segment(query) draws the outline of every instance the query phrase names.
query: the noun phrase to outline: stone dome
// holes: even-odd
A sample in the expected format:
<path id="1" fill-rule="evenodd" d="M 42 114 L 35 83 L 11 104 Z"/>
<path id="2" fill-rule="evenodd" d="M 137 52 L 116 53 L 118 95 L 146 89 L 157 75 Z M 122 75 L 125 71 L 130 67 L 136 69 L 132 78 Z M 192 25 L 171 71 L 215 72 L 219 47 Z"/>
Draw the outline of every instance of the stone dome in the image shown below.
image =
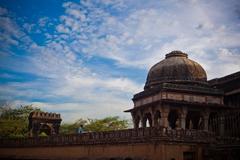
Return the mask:
<path id="1" fill-rule="evenodd" d="M 189 59 L 187 54 L 180 51 L 173 51 L 167 54 L 166 53 L 166 58 L 153 66 L 148 73 L 147 80 L 144 89 L 152 88 L 159 85 L 163 83 L 173 83 L 194 84 L 207 84 L 207 76 L 205 71 L 201 66 L 201 65 L 194 61 Z"/>

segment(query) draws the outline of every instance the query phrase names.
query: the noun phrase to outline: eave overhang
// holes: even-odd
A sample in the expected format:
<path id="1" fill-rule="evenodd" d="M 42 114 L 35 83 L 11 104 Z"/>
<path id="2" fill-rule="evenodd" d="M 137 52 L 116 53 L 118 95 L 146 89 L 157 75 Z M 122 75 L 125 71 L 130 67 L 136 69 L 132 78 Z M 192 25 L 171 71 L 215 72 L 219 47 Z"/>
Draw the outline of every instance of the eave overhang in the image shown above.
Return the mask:
<path id="1" fill-rule="evenodd" d="M 198 108 L 200 107 L 216 109 L 233 109 L 235 108 L 231 107 L 221 104 L 209 103 L 205 103 L 191 102 L 185 101 L 171 100 L 167 99 L 164 99 L 150 103 L 146 104 L 123 111 L 126 112 L 131 112 L 135 110 L 141 109 L 145 107 L 158 105 L 161 104 L 171 104 L 171 106 L 176 106 L 176 107 L 180 105 L 181 106 L 190 106 L 194 108 Z M 200 108 L 202 109 L 204 108 Z"/>

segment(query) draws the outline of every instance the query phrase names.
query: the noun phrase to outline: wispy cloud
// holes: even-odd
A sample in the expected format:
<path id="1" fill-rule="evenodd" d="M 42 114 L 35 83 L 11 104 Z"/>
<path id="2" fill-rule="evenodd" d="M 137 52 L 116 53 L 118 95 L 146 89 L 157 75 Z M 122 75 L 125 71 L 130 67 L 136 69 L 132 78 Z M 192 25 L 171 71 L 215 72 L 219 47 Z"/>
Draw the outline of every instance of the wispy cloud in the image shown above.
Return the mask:
<path id="1" fill-rule="evenodd" d="M 165 54 L 173 50 L 182 50 L 189 53 L 191 57 L 198 61 L 203 62 L 203 67 L 208 66 L 204 62 L 203 56 L 209 58 L 219 56 L 218 50 L 223 49 L 231 50 L 234 48 L 239 48 L 239 42 L 240 34 L 237 30 L 238 27 L 234 25 L 239 23 L 238 19 L 230 21 L 229 18 L 236 15 L 229 11 L 223 9 L 228 9 L 235 10 L 237 5 L 235 1 L 229 4 L 221 3 L 214 1 L 210 3 L 203 1 L 186 1 L 182 2 L 174 1 L 162 2 L 163 6 L 155 7 L 146 4 L 146 8 L 141 7 L 129 9 L 129 15 L 119 16 L 112 15 L 109 11 L 99 7 L 98 3 L 90 3 L 79 4 L 70 2 L 64 3 L 65 10 L 65 14 L 60 17 L 62 23 L 57 27 L 59 32 L 63 34 L 62 39 L 69 42 L 71 47 L 77 52 L 84 53 L 88 56 L 99 56 L 116 61 L 116 64 L 125 67 L 133 67 L 148 68 L 158 61 L 163 58 Z M 210 69 L 213 67 L 206 67 L 211 79 L 212 78 L 226 73 L 221 70 L 217 71 Z M 231 72 L 240 69 L 237 61 L 236 66 Z M 217 57 L 214 63 L 221 63 Z M 164 6 L 172 6 L 167 8 Z M 218 8 L 215 7 L 217 4 Z"/>
<path id="2" fill-rule="evenodd" d="M 75 115 L 80 112 L 83 113 L 78 116 L 94 116 L 98 117 L 102 115 L 121 114 L 125 107 L 129 106 L 131 102 L 129 100 L 134 92 L 136 92 L 142 88 L 142 85 L 135 82 L 125 77 L 111 77 L 92 72 L 91 69 L 84 66 L 82 60 L 77 57 L 77 53 L 63 36 L 52 35 L 48 42 L 44 45 L 39 45 L 23 32 L 20 26 L 18 26 L 14 19 L 7 17 L 9 23 L 4 23 L 3 28 L 10 31 L 5 35 L 14 35 L 20 34 L 31 40 L 31 44 L 26 41 L 22 41 L 17 45 L 27 48 L 24 50 L 32 56 L 26 56 L 26 58 L 31 63 L 25 67 L 16 68 L 15 66 L 9 68 L 19 72 L 26 72 L 44 78 L 32 81 L 34 82 L 8 82 L 8 84 L 2 84 L 0 89 L 1 95 L 1 99 L 5 99 L 20 103 L 32 103 L 40 106 L 49 111 L 55 111 L 60 112 L 64 115 Z M 46 18 L 39 20 L 39 25 L 43 25 L 43 19 L 46 26 Z M 77 117 L 72 117 L 65 116 L 66 120 L 75 119 Z M 29 29 L 25 24 L 25 29 L 27 28 L 28 32 L 32 31 L 31 25 Z M 57 35 L 62 31 L 57 26 Z M 76 16 L 77 13 L 68 12 L 72 15 Z M 36 103 L 35 99 L 41 100 Z M 21 38 L 17 37 L 15 39 L 19 40 Z M 9 47 L 13 44 L 8 43 Z M 52 101 L 51 99 L 56 99 L 56 101 Z"/>

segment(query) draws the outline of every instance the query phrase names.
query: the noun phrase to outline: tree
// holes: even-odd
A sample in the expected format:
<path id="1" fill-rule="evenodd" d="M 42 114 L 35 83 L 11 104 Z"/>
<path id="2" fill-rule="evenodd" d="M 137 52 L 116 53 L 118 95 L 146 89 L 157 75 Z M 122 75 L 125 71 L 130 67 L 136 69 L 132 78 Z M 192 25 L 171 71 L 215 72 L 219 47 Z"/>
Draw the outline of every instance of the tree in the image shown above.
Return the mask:
<path id="1" fill-rule="evenodd" d="M 128 121 L 126 120 L 122 120 L 117 116 L 113 117 L 108 117 L 101 119 L 97 119 L 93 120 L 91 119 L 89 123 L 85 125 L 84 129 L 85 128 L 88 131 L 106 131 L 117 130 L 126 129 L 128 126 Z"/>
<path id="2" fill-rule="evenodd" d="M 10 106 L 1 106 L 0 109 L 0 138 L 7 137 L 22 137 L 27 136 L 28 130 L 28 118 L 29 114 L 33 111 L 40 111 L 40 109 L 38 108 L 33 107 L 33 105 L 28 105 L 24 106 L 20 106 L 19 108 L 13 108 Z"/>
<path id="3" fill-rule="evenodd" d="M 79 128 L 82 124 L 84 131 L 89 132 L 107 131 L 124 129 L 128 128 L 128 121 L 126 120 L 121 119 L 117 116 L 113 117 L 108 117 L 101 119 L 90 119 L 84 120 L 86 119 L 80 119 L 75 122 L 76 123 L 70 124 L 65 124 L 61 125 L 60 129 L 60 133 L 65 134 L 69 134 L 76 133 L 77 128 Z"/>
<path id="4" fill-rule="evenodd" d="M 89 120 L 85 120 L 81 118 L 82 119 L 80 119 L 75 122 L 71 124 L 72 123 L 65 123 L 60 126 L 60 133 L 63 134 L 73 134 L 77 132 L 77 127 L 78 129 L 81 125 L 84 126 L 88 123 Z"/>

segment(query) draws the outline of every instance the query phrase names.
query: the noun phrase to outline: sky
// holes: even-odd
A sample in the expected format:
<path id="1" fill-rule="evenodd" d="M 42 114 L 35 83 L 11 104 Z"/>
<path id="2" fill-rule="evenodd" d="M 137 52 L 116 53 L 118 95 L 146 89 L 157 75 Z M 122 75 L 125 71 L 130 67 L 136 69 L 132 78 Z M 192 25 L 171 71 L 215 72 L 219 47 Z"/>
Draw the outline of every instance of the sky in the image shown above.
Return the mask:
<path id="1" fill-rule="evenodd" d="M 2 105 L 7 103 L 15 106 L 31 104 L 45 111 L 60 113 L 64 122 L 72 122 L 80 118 L 102 118 L 108 116 L 119 116 L 123 118 L 130 118 L 130 114 L 122 112 L 133 107 L 132 98 L 134 94 L 143 90 L 148 71 L 151 66 L 165 58 L 165 54 L 177 49 L 189 54 L 189 58 L 201 64 L 206 71 L 209 79 L 220 77 L 240 71 L 240 0 L 151 0 L 82 0 L 78 1 L 58 0 L 0 0 L 0 101 Z"/>

